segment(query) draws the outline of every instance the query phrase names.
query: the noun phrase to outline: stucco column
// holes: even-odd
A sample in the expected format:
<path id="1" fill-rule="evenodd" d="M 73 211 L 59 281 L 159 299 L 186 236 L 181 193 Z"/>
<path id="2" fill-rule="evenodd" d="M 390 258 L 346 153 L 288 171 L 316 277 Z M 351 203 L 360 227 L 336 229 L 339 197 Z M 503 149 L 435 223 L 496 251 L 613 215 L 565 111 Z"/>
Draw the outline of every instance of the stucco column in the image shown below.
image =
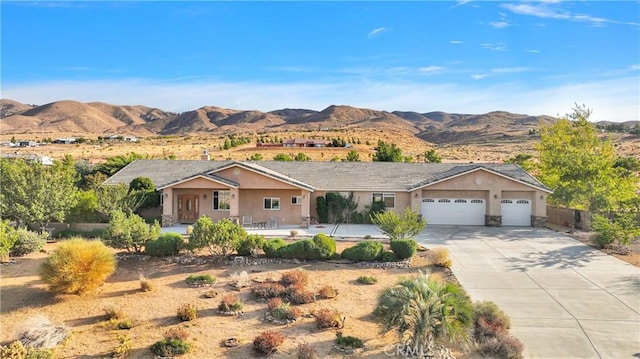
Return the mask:
<path id="1" fill-rule="evenodd" d="M 410 196 L 411 210 L 419 214 L 421 213 L 422 193 L 422 189 L 418 189 L 410 192 Z"/>
<path id="2" fill-rule="evenodd" d="M 239 223 L 240 213 L 240 192 L 238 188 L 230 188 L 230 211 L 229 215 L 231 220 L 235 223 Z"/>
<path id="3" fill-rule="evenodd" d="M 173 188 L 166 188 L 162 190 L 163 202 L 161 224 L 164 227 L 172 227 L 174 220 L 173 212 L 174 208 L 173 203 Z"/>
<path id="4" fill-rule="evenodd" d="M 310 209 L 311 211 L 310 205 L 311 191 L 301 190 L 302 203 L 301 204 L 301 226 L 304 228 L 308 228 L 310 225 Z"/>
<path id="5" fill-rule="evenodd" d="M 501 191 L 492 189 L 489 190 L 488 203 L 487 213 L 485 216 L 485 225 L 491 227 L 499 227 L 502 225 L 501 206 L 501 202 L 502 196 Z"/>

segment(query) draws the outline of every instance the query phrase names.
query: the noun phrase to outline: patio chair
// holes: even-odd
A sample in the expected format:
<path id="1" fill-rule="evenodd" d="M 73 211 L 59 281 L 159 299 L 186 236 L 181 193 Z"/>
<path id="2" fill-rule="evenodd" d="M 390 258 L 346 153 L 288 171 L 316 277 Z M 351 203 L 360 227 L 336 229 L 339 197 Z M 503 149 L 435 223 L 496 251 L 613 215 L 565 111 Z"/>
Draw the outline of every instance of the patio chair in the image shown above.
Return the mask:
<path id="1" fill-rule="evenodd" d="M 270 218 L 268 224 L 268 228 L 273 229 L 278 229 L 278 217 L 277 217 L 274 216 Z"/>
<path id="2" fill-rule="evenodd" d="M 242 219 L 242 226 L 245 227 L 252 227 L 253 225 L 253 223 L 252 216 L 243 216 Z"/>

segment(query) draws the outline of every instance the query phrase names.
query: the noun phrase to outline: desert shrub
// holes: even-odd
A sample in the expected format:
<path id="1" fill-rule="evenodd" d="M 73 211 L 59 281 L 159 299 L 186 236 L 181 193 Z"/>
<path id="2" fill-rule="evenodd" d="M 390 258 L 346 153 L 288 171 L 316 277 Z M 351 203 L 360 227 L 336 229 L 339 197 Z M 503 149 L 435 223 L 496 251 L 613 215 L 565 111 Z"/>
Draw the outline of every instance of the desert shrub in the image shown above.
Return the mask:
<path id="1" fill-rule="evenodd" d="M 268 310 L 272 310 L 279 307 L 284 303 L 280 297 L 275 297 L 267 300 L 267 304 Z"/>
<path id="2" fill-rule="evenodd" d="M 327 299 L 336 297 L 338 294 L 338 290 L 331 286 L 324 286 L 319 290 L 319 294 L 321 298 L 325 298 Z"/>
<path id="3" fill-rule="evenodd" d="M 214 223 L 209 217 L 201 216 L 195 223 L 189 239 L 189 248 L 193 250 L 203 248 L 207 248 L 212 255 L 216 255 L 227 256 L 238 249 L 243 239 L 247 237 L 247 233 L 241 225 L 233 223 L 230 219 L 226 218 L 220 220 Z"/>
<path id="4" fill-rule="evenodd" d="M 449 257 L 449 253 L 447 249 L 445 248 L 439 247 L 439 248 L 432 249 L 430 253 L 430 257 L 434 265 L 442 267 L 450 268 L 452 266 L 452 262 L 450 258 Z"/>
<path id="5" fill-rule="evenodd" d="M 109 305 L 104 308 L 103 309 L 108 320 L 121 320 L 126 318 L 126 316 L 123 310 L 113 305 Z"/>
<path id="6" fill-rule="evenodd" d="M 172 357 L 181 355 L 186 354 L 190 351 L 191 345 L 179 339 L 163 339 L 153 344 L 150 348 L 151 352 L 155 355 L 161 357 Z"/>
<path id="7" fill-rule="evenodd" d="M 306 239 L 294 242 L 279 248 L 277 251 L 277 257 L 291 259 L 300 259 L 305 260 L 324 259 L 331 258 L 331 254 L 327 249 L 317 246 L 314 240 Z"/>
<path id="8" fill-rule="evenodd" d="M 378 212 L 371 215 L 372 222 L 378 225 L 381 231 L 388 235 L 392 241 L 413 237 L 422 231 L 426 226 L 426 220 L 420 217 L 418 213 L 414 212 L 408 207 L 401 215 L 399 215 L 393 211 L 388 211 Z"/>
<path id="9" fill-rule="evenodd" d="M 297 358 L 300 359 L 319 359 L 319 356 L 315 347 L 308 343 L 303 343 L 298 345 L 297 350 Z"/>
<path id="10" fill-rule="evenodd" d="M 5 346 L 0 346 L 0 358 L 7 359 L 48 359 L 53 358 L 53 354 L 51 350 L 45 349 L 38 349 L 31 347 L 26 347 L 19 341 L 17 340 Z"/>
<path id="11" fill-rule="evenodd" d="M 478 351 L 481 355 L 493 358 L 508 359 L 518 359 L 523 358 L 523 354 L 524 346 L 522 342 L 516 338 L 505 333 L 502 333 L 497 336 L 488 340 L 479 347 Z"/>
<path id="12" fill-rule="evenodd" d="M 291 307 L 291 304 L 281 302 L 279 305 L 269 310 L 269 314 L 275 319 L 281 321 L 285 321 L 285 320 L 289 321 L 294 320 L 300 317 L 302 313 L 300 309 L 296 307 Z"/>
<path id="13" fill-rule="evenodd" d="M 39 316 L 29 319 L 24 326 L 26 329 L 18 333 L 18 339 L 26 348 L 49 349 L 53 348 L 63 341 L 69 334 L 69 331 L 66 327 L 53 325 L 46 317 Z"/>
<path id="14" fill-rule="evenodd" d="M 289 301 L 293 304 L 299 305 L 311 303 L 315 301 L 315 296 L 313 292 L 306 290 L 304 286 L 298 285 L 294 285 L 296 286 L 291 286 L 286 289 L 286 296 Z"/>
<path id="15" fill-rule="evenodd" d="M 336 334 L 336 344 L 341 347 L 346 348 L 344 347 L 353 348 L 363 348 L 364 344 L 362 340 L 356 337 L 350 336 L 343 336 L 342 332 L 338 331 Z"/>
<path id="16" fill-rule="evenodd" d="M 181 233 L 165 233 L 161 234 L 158 238 L 153 240 L 149 240 L 145 245 L 145 251 L 148 255 L 156 257 L 175 256 L 179 254 L 180 249 L 184 242 Z"/>
<path id="17" fill-rule="evenodd" d="M 127 330 L 132 328 L 135 326 L 134 322 L 130 319 L 124 319 L 120 321 L 119 321 L 116 326 L 117 329 Z"/>
<path id="18" fill-rule="evenodd" d="M 234 312 L 239 312 L 243 310 L 243 305 L 240 300 L 237 294 L 233 293 L 230 293 L 223 296 L 218 306 L 218 310 L 223 313 Z"/>
<path id="19" fill-rule="evenodd" d="M 384 252 L 382 243 L 375 241 L 363 241 L 352 247 L 347 248 L 341 253 L 342 258 L 357 261 L 373 261 L 379 258 L 382 254 Z"/>
<path id="20" fill-rule="evenodd" d="M 10 252 L 10 256 L 18 257 L 22 256 L 39 251 L 44 248 L 47 238 L 47 233 L 39 234 L 35 232 L 27 230 L 26 228 L 20 228 L 15 231 L 16 240 Z"/>
<path id="21" fill-rule="evenodd" d="M 638 227 L 637 217 L 637 213 L 631 212 L 620 212 L 612 218 L 597 214 L 592 217 L 591 229 L 597 234 L 594 238 L 595 243 L 602 248 L 604 248 L 611 244 L 616 243 L 624 245 L 628 245 L 631 239 L 640 234 L 640 227 Z"/>
<path id="22" fill-rule="evenodd" d="M 343 319 L 340 314 L 340 313 L 335 310 L 323 308 L 319 310 L 314 313 L 315 320 L 318 328 L 341 328 L 343 325 Z"/>
<path id="23" fill-rule="evenodd" d="M 203 294 L 204 297 L 210 299 L 216 297 L 218 294 L 218 292 L 214 290 L 209 290 Z"/>
<path id="24" fill-rule="evenodd" d="M 277 332 L 267 331 L 262 333 L 254 339 L 253 344 L 254 350 L 260 353 L 265 355 L 273 353 L 277 351 L 277 347 L 284 343 L 284 336 Z"/>
<path id="25" fill-rule="evenodd" d="M 156 288 L 155 284 L 141 273 L 139 275 L 139 279 L 140 287 L 143 292 L 151 292 L 155 290 Z"/>
<path id="26" fill-rule="evenodd" d="M 209 274 L 200 274 L 198 275 L 190 275 L 190 276 L 186 278 L 186 283 L 190 285 L 201 286 L 216 284 L 217 278 Z"/>
<path id="27" fill-rule="evenodd" d="M 249 287 L 253 282 L 253 280 L 251 279 L 246 271 L 243 271 L 239 273 L 236 272 L 232 274 L 231 275 L 231 282 L 234 287 L 239 288 Z"/>
<path id="28" fill-rule="evenodd" d="M 270 258 L 277 258 L 278 256 L 278 252 L 280 248 L 285 246 L 286 242 L 281 238 L 276 238 L 265 241 L 262 248 L 266 256 Z"/>
<path id="29" fill-rule="evenodd" d="M 189 321 L 197 319 L 197 308 L 195 304 L 186 303 L 178 307 L 177 312 L 177 317 L 182 321 Z"/>
<path id="30" fill-rule="evenodd" d="M 283 286 L 287 287 L 292 286 L 305 286 L 308 282 L 308 273 L 300 270 L 291 270 L 293 271 L 288 271 L 282 274 L 280 282 Z"/>
<path id="31" fill-rule="evenodd" d="M 285 288 L 282 284 L 273 282 L 271 283 L 258 283 L 251 286 L 251 293 L 254 298 L 262 298 L 266 299 L 279 297 L 283 296 L 286 292 Z"/>
<path id="32" fill-rule="evenodd" d="M 55 234 L 55 238 L 62 239 L 77 237 L 80 237 L 88 239 L 92 239 L 103 238 L 107 232 L 107 229 L 95 229 L 88 231 L 80 231 L 69 229 L 65 229 Z"/>
<path id="33" fill-rule="evenodd" d="M 296 230 L 290 230 L 290 237 L 292 238 L 294 238 L 298 235 L 298 231 Z"/>
<path id="34" fill-rule="evenodd" d="M 116 339 L 117 343 L 118 343 L 112 352 L 112 358 L 126 358 L 132 350 L 132 340 L 129 334 L 117 334 Z"/>
<path id="35" fill-rule="evenodd" d="M 79 239 L 73 239 L 60 244 L 49 258 L 41 265 L 40 272 L 41 278 L 48 284 L 51 291 L 62 294 L 82 294 L 94 291 L 115 271 L 116 263 L 115 257 L 105 245 L 98 241 L 87 241 Z"/>
<path id="36" fill-rule="evenodd" d="M 412 239 L 402 239 L 398 240 L 391 240 L 390 245 L 391 249 L 398 259 L 401 260 L 407 259 L 412 257 L 415 255 L 417 248 L 417 242 Z"/>
<path id="37" fill-rule="evenodd" d="M 477 342 L 482 344 L 492 338 L 494 338 L 501 334 L 506 334 L 510 326 L 510 319 L 495 303 L 487 301 L 483 301 L 474 303 L 474 313 L 475 317 L 474 324 L 474 338 Z"/>
<path id="38" fill-rule="evenodd" d="M 187 340 L 189 336 L 189 332 L 183 327 L 173 327 L 175 328 L 171 328 L 164 333 L 164 339 L 169 340 L 174 339 L 178 339 L 182 341 L 186 341 Z"/>
<path id="39" fill-rule="evenodd" d="M 241 240 L 237 250 L 238 255 L 245 256 L 256 256 L 261 252 L 265 242 L 264 236 L 254 234 L 250 234 Z"/>
<path id="40" fill-rule="evenodd" d="M 328 257 L 333 256 L 336 252 L 336 243 L 334 239 L 326 235 L 321 233 L 322 234 L 318 234 L 313 237 L 313 242 L 319 247 L 324 249 L 329 252 Z"/>
<path id="41" fill-rule="evenodd" d="M 112 218 L 106 231 L 103 238 L 103 242 L 109 246 L 118 249 L 125 249 L 130 252 L 133 251 L 137 253 L 141 253 L 147 242 L 157 238 L 160 234 L 160 226 L 157 221 L 150 227 L 143 218 L 133 213 L 128 215 L 118 209 L 112 213 Z"/>
<path id="42" fill-rule="evenodd" d="M 363 284 L 369 284 L 369 285 L 377 283 L 377 278 L 374 276 L 367 276 L 363 275 L 363 276 L 358 277 L 357 282 Z"/>
<path id="43" fill-rule="evenodd" d="M 398 258 L 394 252 L 390 251 L 386 251 L 382 253 L 381 260 L 384 262 L 394 262 L 398 261 Z"/>

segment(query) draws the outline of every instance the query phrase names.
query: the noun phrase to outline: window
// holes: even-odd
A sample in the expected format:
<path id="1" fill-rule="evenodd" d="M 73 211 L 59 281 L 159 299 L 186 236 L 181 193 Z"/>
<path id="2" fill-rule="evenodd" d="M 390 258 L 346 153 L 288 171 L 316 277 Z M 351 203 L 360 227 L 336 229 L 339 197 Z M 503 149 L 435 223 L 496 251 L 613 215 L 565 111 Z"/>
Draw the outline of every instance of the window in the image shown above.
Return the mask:
<path id="1" fill-rule="evenodd" d="M 213 210 L 225 211 L 229 211 L 230 209 L 230 191 L 213 191 Z"/>
<path id="2" fill-rule="evenodd" d="M 483 203 L 483 200 L 475 199 L 470 201 L 472 202 L 470 203 L 475 203 L 479 204 Z"/>
<path id="3" fill-rule="evenodd" d="M 373 198 L 372 202 L 381 201 L 383 201 L 385 208 L 395 208 L 395 194 L 393 193 L 373 193 Z"/>
<path id="4" fill-rule="evenodd" d="M 292 196 L 291 199 L 291 204 L 296 205 L 300 205 L 302 202 L 302 197 L 300 196 Z"/>
<path id="5" fill-rule="evenodd" d="M 459 203 L 466 204 L 467 202 L 467 200 L 463 199 L 457 199 L 453 202 L 455 203 Z"/>
<path id="6" fill-rule="evenodd" d="M 279 210 L 280 208 L 280 198 L 274 198 L 266 197 L 268 198 L 264 198 L 264 209 L 267 210 Z"/>
<path id="7" fill-rule="evenodd" d="M 504 199 L 500 201 L 502 202 L 501 203 L 509 204 L 513 203 L 513 201 L 508 199 Z"/>
<path id="8" fill-rule="evenodd" d="M 520 204 L 529 204 L 529 201 L 527 200 L 517 200 L 517 202 L 515 203 Z"/>
<path id="9" fill-rule="evenodd" d="M 160 206 L 163 206 L 164 204 L 164 199 L 165 193 L 162 191 L 159 192 L 160 196 L 159 201 Z"/>
<path id="10" fill-rule="evenodd" d="M 441 203 L 449 203 L 452 202 L 448 199 L 439 199 L 438 202 Z"/>

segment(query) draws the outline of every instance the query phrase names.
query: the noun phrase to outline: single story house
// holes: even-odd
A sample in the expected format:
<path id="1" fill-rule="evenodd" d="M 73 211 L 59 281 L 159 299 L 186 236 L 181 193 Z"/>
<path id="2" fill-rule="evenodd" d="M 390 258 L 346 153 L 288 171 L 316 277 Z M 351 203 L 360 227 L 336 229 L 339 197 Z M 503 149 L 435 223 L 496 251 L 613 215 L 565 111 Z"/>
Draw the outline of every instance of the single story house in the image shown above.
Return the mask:
<path id="1" fill-rule="evenodd" d="M 136 160 L 107 180 L 105 184 L 129 183 L 137 177 L 149 177 L 161 193 L 162 213 L 162 226 L 171 226 L 177 223 L 193 223 L 202 214 L 217 220 L 227 217 L 241 224 L 249 218 L 252 222 L 308 226 L 317 218 L 316 206 L 317 198 L 333 191 L 346 196 L 352 194 L 358 206 L 358 211 L 362 211 L 374 201 L 383 201 L 387 209 L 400 213 L 407 207 L 419 213 L 432 225 L 543 226 L 546 220 L 546 198 L 552 191 L 516 164 L 395 163 L 389 162 L 289 162 L 267 161 L 153 160 Z"/>

